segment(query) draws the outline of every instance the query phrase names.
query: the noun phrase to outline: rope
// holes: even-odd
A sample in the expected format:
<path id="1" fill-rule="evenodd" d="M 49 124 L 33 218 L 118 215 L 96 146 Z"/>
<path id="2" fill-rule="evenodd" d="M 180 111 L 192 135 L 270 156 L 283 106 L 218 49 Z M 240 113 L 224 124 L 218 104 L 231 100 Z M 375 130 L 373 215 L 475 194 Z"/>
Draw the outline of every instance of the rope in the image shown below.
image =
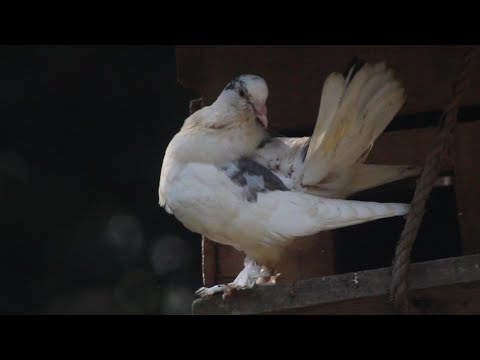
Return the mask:
<path id="1" fill-rule="evenodd" d="M 474 57 L 479 50 L 479 46 L 472 46 L 465 54 L 463 67 L 453 87 L 453 92 L 451 100 L 442 115 L 439 129 L 435 137 L 430 151 L 425 161 L 425 165 L 415 190 L 409 213 L 408 212 L 406 223 L 397 246 L 394 260 L 392 268 L 392 278 L 390 292 L 394 307 L 397 312 L 405 314 L 414 313 L 417 309 L 413 307 L 408 298 L 408 273 L 411 251 L 421 224 L 425 210 L 425 206 L 443 163 L 447 158 L 451 145 L 451 138 L 457 122 L 457 118 L 458 108 L 468 85 L 468 76 L 471 70 Z"/>

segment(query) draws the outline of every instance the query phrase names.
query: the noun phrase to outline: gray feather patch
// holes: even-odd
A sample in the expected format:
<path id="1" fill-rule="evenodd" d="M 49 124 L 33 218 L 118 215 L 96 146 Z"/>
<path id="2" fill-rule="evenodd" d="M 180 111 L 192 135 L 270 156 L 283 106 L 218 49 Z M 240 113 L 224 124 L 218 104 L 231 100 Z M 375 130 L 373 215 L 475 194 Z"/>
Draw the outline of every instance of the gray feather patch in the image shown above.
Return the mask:
<path id="1" fill-rule="evenodd" d="M 263 140 L 258 144 L 257 149 L 260 149 L 271 142 L 274 138 L 280 137 L 284 137 L 286 136 L 274 130 L 267 128 L 264 129 L 265 133 L 265 136 Z M 256 117 L 256 121 L 262 128 L 264 127 L 261 123 L 261 121 L 257 118 Z"/>
<path id="2" fill-rule="evenodd" d="M 246 200 L 250 202 L 255 202 L 257 199 L 257 194 L 269 191 L 273 191 L 277 190 L 282 191 L 288 191 L 288 189 L 278 177 L 273 172 L 249 158 L 244 157 L 239 160 L 220 165 L 218 168 L 223 171 L 234 183 L 242 187 L 242 191 Z"/>

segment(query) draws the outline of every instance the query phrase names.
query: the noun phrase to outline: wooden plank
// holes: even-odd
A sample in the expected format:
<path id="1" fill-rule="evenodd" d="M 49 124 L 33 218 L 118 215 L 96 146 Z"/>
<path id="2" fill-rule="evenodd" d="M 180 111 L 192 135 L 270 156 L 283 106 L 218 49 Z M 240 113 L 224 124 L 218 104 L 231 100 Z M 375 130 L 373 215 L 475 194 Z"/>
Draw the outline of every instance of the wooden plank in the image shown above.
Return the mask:
<path id="1" fill-rule="evenodd" d="M 325 231 L 315 236 L 307 237 L 295 242 L 288 250 L 288 256 L 282 258 L 280 262 L 277 270 L 281 272 L 281 277 L 282 281 L 294 281 L 318 276 L 334 274 L 335 272 L 334 251 L 333 240 L 330 232 Z M 218 253 L 218 259 L 216 279 L 218 284 L 231 282 L 243 268 L 243 264 L 244 254 L 229 246 L 222 245 L 218 245 L 217 249 Z"/>
<path id="2" fill-rule="evenodd" d="M 217 282 L 216 273 L 217 275 L 217 261 L 218 263 L 217 254 L 217 243 L 214 242 L 202 236 L 202 270 L 203 282 L 204 286 L 209 287 L 214 286 Z"/>
<path id="3" fill-rule="evenodd" d="M 232 297 L 224 300 L 219 296 L 196 300 L 193 304 L 193 314 L 258 314 L 281 313 L 328 314 L 391 314 L 394 310 L 388 302 L 388 291 L 391 279 L 391 267 L 303 280 L 293 283 L 265 286 L 239 292 Z M 410 268 L 410 285 L 411 295 L 417 305 L 427 313 L 444 314 L 480 314 L 480 254 L 471 255 L 412 264 Z"/>
<path id="4" fill-rule="evenodd" d="M 185 87 L 193 89 L 204 96 L 206 104 L 210 104 L 219 94 L 231 78 L 242 73 L 254 73 L 264 77 L 269 85 L 270 93 L 268 101 L 270 123 L 273 128 L 280 130 L 312 128 L 317 116 L 322 87 L 326 76 L 332 72 L 343 72 L 345 66 L 352 57 L 356 55 L 369 61 L 386 61 L 389 66 L 393 68 L 405 87 L 408 99 L 399 114 L 408 114 L 443 110 L 451 95 L 451 87 L 461 64 L 468 45 L 340 45 L 289 45 L 238 45 L 234 46 L 176 46 L 178 79 Z M 470 86 L 462 105 L 480 104 L 480 72 L 471 73 Z"/>
<path id="5" fill-rule="evenodd" d="M 381 134 L 374 144 L 372 150 L 367 159 L 366 163 L 377 164 L 400 165 L 415 165 L 422 166 L 429 151 L 436 131 L 436 128 L 425 128 L 423 129 L 414 129 L 395 131 Z"/>
<path id="6" fill-rule="evenodd" d="M 456 190 L 458 215 L 462 237 L 462 245 L 464 254 L 480 253 L 480 168 L 479 164 L 480 148 L 480 122 L 471 122 L 457 127 L 455 139 L 455 148 L 454 153 Z"/>
<path id="7" fill-rule="evenodd" d="M 480 314 L 479 308 L 480 288 L 479 283 L 472 283 L 467 286 L 463 284 L 444 287 L 416 290 L 413 294 L 419 310 L 419 314 L 431 315 L 434 314 L 448 314 L 463 315 Z M 393 315 L 392 306 L 383 295 L 375 298 L 365 298 L 346 301 L 338 303 L 300 309 L 295 311 L 284 312 L 281 314 L 310 315 Z"/>

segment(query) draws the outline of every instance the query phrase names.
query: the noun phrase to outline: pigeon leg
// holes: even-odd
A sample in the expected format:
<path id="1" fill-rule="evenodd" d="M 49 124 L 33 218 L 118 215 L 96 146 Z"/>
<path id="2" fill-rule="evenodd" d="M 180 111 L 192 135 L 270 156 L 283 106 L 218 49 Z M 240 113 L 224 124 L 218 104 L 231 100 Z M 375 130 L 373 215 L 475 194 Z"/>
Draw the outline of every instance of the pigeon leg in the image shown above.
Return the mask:
<path id="1" fill-rule="evenodd" d="M 225 297 L 229 296 L 233 291 L 238 290 L 242 290 L 252 288 L 255 284 L 258 279 L 266 278 L 270 278 L 271 274 L 265 267 L 261 267 L 256 264 L 255 260 L 247 256 L 244 261 L 244 268 L 238 275 L 233 282 L 226 285 L 216 285 L 210 288 L 204 287 L 197 290 L 195 294 L 201 297 L 211 296 L 212 295 L 223 292 Z"/>
<path id="2" fill-rule="evenodd" d="M 277 280 L 281 275 L 281 273 L 277 273 L 273 270 L 271 270 L 263 266 L 261 270 L 265 272 L 265 274 L 271 274 L 268 276 L 262 277 L 257 279 L 256 284 L 259 285 L 265 286 L 266 285 L 275 285 L 277 281 Z"/>
<path id="3" fill-rule="evenodd" d="M 228 289 L 227 285 L 220 284 L 222 285 L 215 285 L 211 287 L 202 287 L 198 289 L 195 293 L 195 295 L 202 297 L 207 297 L 218 293 L 222 293 L 228 291 Z"/>

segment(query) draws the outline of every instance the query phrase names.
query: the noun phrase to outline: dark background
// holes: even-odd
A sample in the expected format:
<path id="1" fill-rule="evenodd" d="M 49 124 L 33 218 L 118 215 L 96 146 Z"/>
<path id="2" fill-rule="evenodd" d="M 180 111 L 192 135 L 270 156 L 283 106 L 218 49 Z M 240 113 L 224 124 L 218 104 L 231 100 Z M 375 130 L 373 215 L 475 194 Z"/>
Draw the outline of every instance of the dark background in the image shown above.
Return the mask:
<path id="1" fill-rule="evenodd" d="M 153 313 L 172 314 L 189 314 L 194 290 L 201 285 L 199 237 L 190 232 L 158 206 L 158 180 L 164 152 L 169 140 L 178 130 L 188 114 L 188 102 L 195 94 L 176 83 L 175 46 L 0 46 L 0 53 L 0 296 L 0 313 L 137 314 Z"/>
<path id="2" fill-rule="evenodd" d="M 158 206 L 158 181 L 165 147 L 188 115 L 189 100 L 198 96 L 177 83 L 175 46 L 78 46 L 0 46 L 0 314 L 189 314 L 196 289 L 202 285 L 201 271 L 200 236 L 190 232 Z M 385 238 L 398 239 L 405 221 L 401 217 L 335 230 L 336 271 L 340 273 L 389 266 L 395 249 L 395 242 L 386 242 Z M 427 204 L 427 213 L 414 248 L 411 260 L 420 261 L 459 255 L 461 251 L 457 220 L 454 189 L 450 186 L 436 188 Z M 360 200 L 409 202 L 413 194 L 415 179 L 396 186 L 390 185 L 355 195 Z M 285 135 L 307 136 L 311 129 Z M 394 121 L 387 131 L 404 122 Z"/>

